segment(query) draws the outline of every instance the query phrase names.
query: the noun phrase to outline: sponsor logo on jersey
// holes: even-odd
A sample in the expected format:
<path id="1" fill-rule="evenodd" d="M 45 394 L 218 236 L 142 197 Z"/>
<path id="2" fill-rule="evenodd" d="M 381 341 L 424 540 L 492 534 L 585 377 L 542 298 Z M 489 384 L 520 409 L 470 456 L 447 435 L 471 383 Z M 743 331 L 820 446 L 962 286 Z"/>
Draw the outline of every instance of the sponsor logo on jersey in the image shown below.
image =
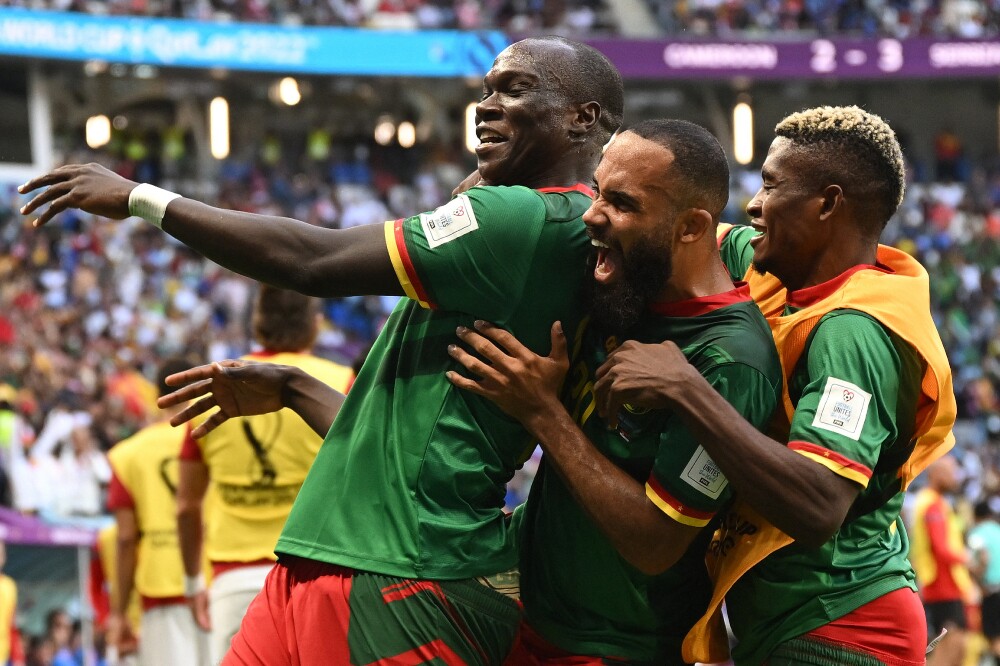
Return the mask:
<path id="1" fill-rule="evenodd" d="M 856 385 L 845 380 L 829 377 L 812 423 L 814 427 L 840 434 L 857 441 L 861 434 L 872 395 Z"/>
<path id="2" fill-rule="evenodd" d="M 435 248 L 478 229 L 478 225 L 470 199 L 466 194 L 462 194 L 432 212 L 419 215 L 425 238 L 430 248 Z"/>
<path id="3" fill-rule="evenodd" d="M 681 477 L 685 482 L 695 488 L 703 494 L 716 500 L 729 483 L 718 466 L 710 457 L 703 447 L 699 446 L 682 472 Z"/>

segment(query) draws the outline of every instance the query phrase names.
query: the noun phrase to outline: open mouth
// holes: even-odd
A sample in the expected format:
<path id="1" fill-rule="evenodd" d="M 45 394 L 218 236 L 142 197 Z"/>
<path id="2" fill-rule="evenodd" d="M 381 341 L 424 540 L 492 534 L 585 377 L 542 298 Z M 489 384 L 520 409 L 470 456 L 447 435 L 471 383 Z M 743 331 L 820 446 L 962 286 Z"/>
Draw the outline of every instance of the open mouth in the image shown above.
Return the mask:
<path id="1" fill-rule="evenodd" d="M 507 141 L 506 137 L 491 129 L 482 127 L 476 129 L 477 137 L 480 142 L 479 148 L 485 148 L 499 144 Z"/>
<path id="2" fill-rule="evenodd" d="M 596 261 L 593 273 L 594 279 L 601 283 L 606 283 L 612 280 L 618 267 L 617 253 L 613 251 L 608 244 L 596 239 L 591 239 L 591 245 L 597 249 Z"/>
<path id="3" fill-rule="evenodd" d="M 767 230 L 766 226 L 758 222 L 754 221 L 750 223 L 750 227 L 759 234 L 750 240 L 751 247 L 755 247 L 761 243 L 767 236 Z"/>

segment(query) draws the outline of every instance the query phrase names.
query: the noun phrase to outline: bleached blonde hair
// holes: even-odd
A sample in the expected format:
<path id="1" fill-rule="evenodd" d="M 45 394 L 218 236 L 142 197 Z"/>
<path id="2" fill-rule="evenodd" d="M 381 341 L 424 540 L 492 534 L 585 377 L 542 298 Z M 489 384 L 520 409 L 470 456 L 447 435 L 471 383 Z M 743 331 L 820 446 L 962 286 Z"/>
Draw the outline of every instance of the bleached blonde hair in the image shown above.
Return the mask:
<path id="1" fill-rule="evenodd" d="M 776 135 L 787 139 L 797 146 L 819 148 L 816 154 L 816 175 L 831 178 L 850 190 L 849 194 L 870 199 L 872 222 L 878 225 L 879 232 L 901 203 L 905 187 L 905 166 L 901 148 L 894 131 L 881 117 L 855 106 L 821 106 L 790 114 L 775 126 Z"/>

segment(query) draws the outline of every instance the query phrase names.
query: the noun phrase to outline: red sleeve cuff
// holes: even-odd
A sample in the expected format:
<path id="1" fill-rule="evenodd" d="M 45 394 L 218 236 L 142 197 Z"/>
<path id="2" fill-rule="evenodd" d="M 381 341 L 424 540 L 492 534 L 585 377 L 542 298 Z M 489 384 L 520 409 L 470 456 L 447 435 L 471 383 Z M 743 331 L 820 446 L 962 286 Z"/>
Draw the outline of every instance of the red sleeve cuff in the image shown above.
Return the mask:
<path id="1" fill-rule="evenodd" d="M 842 454 L 818 445 L 802 441 L 790 441 L 787 447 L 826 467 L 838 475 L 855 482 L 865 488 L 868 484 L 873 473 L 871 469 L 866 466 L 851 460 Z"/>
<path id="2" fill-rule="evenodd" d="M 201 448 L 196 439 L 191 436 L 191 429 L 190 425 L 186 429 L 184 439 L 179 454 L 179 459 L 197 462 L 203 462 L 203 458 Z"/>
<path id="3" fill-rule="evenodd" d="M 121 509 L 133 509 L 135 505 L 134 499 L 131 494 L 121 481 L 116 472 L 112 471 L 111 479 L 109 484 L 107 506 L 110 511 Z"/>
<path id="4" fill-rule="evenodd" d="M 703 511 L 686 505 L 676 498 L 651 475 L 646 484 L 646 492 L 647 498 L 662 511 L 676 521 L 682 524 L 695 527 L 705 527 L 716 513 L 712 511 Z"/>

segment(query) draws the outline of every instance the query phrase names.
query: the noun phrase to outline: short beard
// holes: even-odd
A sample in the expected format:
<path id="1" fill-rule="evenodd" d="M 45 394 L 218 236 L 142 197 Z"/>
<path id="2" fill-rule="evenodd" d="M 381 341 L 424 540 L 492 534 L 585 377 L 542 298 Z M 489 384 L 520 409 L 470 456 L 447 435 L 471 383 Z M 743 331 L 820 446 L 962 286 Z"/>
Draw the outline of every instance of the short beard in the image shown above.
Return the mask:
<path id="1" fill-rule="evenodd" d="M 650 304 L 660 296 L 672 273 L 671 247 L 656 247 L 654 243 L 641 243 L 623 259 L 624 276 L 614 284 L 605 286 L 593 280 L 593 272 L 596 262 L 597 252 L 593 253 L 588 260 L 589 278 L 586 282 L 586 296 L 589 307 L 591 324 L 601 333 L 619 335 L 628 331 L 637 323 Z"/>

